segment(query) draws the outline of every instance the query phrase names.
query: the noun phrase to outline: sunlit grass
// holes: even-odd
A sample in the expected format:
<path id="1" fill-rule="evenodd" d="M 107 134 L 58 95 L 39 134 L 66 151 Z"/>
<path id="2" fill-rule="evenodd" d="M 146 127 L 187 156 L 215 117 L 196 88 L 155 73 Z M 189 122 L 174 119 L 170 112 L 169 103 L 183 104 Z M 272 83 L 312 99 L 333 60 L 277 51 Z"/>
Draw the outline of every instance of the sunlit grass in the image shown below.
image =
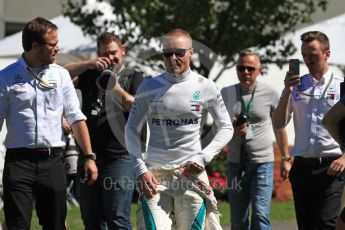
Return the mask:
<path id="1" fill-rule="evenodd" d="M 285 202 L 273 202 L 271 206 L 271 218 L 272 222 L 276 222 L 290 220 L 295 219 L 294 207 L 292 201 Z M 83 226 L 80 215 L 80 212 L 78 207 L 72 205 L 70 209 L 68 210 L 68 214 L 67 219 L 68 229 L 73 230 L 82 230 Z M 218 206 L 219 210 L 222 215 L 221 222 L 222 226 L 230 224 L 230 212 L 228 203 L 224 201 L 219 201 Z M 32 224 L 31 229 L 33 230 L 37 230 L 41 229 L 36 216 L 35 212 L 33 212 Z M 137 204 L 132 204 L 131 218 L 131 222 L 133 226 L 135 226 L 136 218 L 135 214 L 137 207 L 136 209 Z M 1 223 L 4 219 L 3 210 L 2 212 L 1 210 L 0 217 Z"/>

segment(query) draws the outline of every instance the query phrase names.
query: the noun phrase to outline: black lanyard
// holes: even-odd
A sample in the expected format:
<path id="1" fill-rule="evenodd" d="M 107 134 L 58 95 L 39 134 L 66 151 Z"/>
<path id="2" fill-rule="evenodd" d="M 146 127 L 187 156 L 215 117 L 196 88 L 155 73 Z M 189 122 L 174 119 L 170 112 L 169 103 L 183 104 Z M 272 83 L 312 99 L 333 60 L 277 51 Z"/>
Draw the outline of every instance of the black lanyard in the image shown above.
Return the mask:
<path id="1" fill-rule="evenodd" d="M 38 74 L 37 74 L 29 67 L 27 67 L 27 69 L 36 80 L 38 81 L 39 85 L 45 88 L 50 89 L 55 89 L 54 87 L 49 85 L 47 82 L 42 79 L 42 76 L 45 72 L 45 70 L 42 71 Z"/>

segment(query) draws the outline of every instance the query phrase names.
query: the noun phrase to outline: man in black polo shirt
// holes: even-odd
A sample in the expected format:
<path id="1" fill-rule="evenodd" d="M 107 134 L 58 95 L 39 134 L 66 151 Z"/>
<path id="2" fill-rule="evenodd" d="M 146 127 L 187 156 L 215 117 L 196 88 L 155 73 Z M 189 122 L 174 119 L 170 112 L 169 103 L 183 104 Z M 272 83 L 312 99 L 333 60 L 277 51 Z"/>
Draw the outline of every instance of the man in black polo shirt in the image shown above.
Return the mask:
<path id="1" fill-rule="evenodd" d="M 107 224 L 109 229 L 131 229 L 129 218 L 130 216 L 130 208 L 136 175 L 131 159 L 125 147 L 124 138 L 124 127 L 134 99 L 134 95 L 143 79 L 143 74 L 139 72 L 125 68 L 122 62 L 125 54 L 125 48 L 118 37 L 111 33 L 102 33 L 97 41 L 98 53 L 99 57 L 95 60 L 91 60 L 72 63 L 65 66 L 69 71 L 77 88 L 81 90 L 83 99 L 82 108 L 83 113 L 87 116 L 87 123 L 90 133 L 92 145 L 97 157 L 96 163 L 99 168 L 99 178 L 96 184 L 90 186 L 80 183 L 80 205 L 82 218 L 86 229 L 101 229 L 103 219 Z"/>

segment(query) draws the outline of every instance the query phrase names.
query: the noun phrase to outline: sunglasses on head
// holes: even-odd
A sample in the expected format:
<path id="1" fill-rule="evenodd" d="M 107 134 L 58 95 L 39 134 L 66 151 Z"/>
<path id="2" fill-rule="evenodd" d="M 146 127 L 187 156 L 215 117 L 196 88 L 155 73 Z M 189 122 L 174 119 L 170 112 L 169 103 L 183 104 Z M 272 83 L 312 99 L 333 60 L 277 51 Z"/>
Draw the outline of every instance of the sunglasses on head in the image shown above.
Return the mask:
<path id="1" fill-rule="evenodd" d="M 169 58 L 173 56 L 175 54 L 176 57 L 184 57 L 187 50 L 190 50 L 191 48 L 187 49 L 165 49 L 161 50 L 163 51 L 163 56 L 167 58 Z"/>
<path id="2" fill-rule="evenodd" d="M 257 69 L 255 67 L 249 66 L 245 66 L 239 65 L 238 64 L 237 69 L 239 72 L 245 72 L 243 71 L 247 70 L 247 72 L 253 72 Z"/>

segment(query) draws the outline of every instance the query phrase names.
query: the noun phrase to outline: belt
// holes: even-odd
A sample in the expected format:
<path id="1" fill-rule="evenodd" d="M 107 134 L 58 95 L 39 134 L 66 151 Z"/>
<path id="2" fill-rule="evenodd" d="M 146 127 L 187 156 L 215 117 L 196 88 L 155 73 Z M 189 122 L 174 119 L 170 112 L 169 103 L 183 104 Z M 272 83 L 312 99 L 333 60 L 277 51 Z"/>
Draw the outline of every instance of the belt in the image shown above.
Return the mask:
<path id="1" fill-rule="evenodd" d="M 6 151 L 6 156 L 21 156 L 27 158 L 31 158 L 42 159 L 61 154 L 63 150 L 62 147 L 53 147 L 51 148 L 8 148 Z"/>
<path id="2" fill-rule="evenodd" d="M 330 164 L 335 160 L 339 158 L 340 156 L 325 157 L 311 158 L 307 158 L 299 156 L 295 156 L 297 157 L 294 157 L 294 162 L 303 163 L 303 164 L 312 165 L 325 165 Z"/>

